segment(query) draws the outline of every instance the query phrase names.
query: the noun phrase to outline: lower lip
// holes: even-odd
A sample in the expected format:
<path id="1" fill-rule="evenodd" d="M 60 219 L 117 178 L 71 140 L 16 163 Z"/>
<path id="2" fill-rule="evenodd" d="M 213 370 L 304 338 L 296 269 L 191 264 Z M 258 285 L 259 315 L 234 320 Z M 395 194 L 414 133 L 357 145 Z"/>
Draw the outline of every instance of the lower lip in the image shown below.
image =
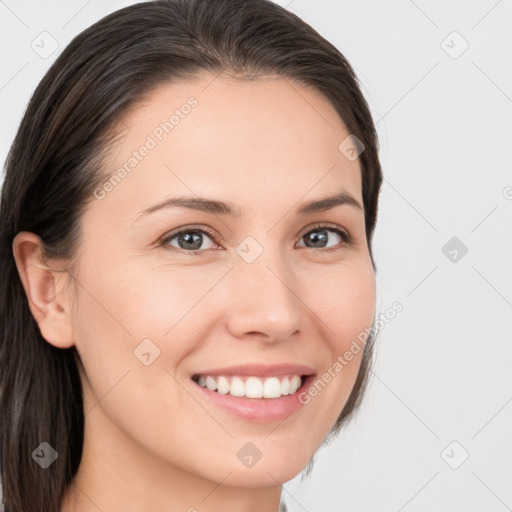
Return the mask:
<path id="1" fill-rule="evenodd" d="M 266 423 L 285 420 L 285 418 L 298 411 L 304 405 L 299 400 L 299 396 L 304 390 L 308 388 L 313 381 L 315 375 L 309 375 L 304 379 L 300 388 L 292 395 L 284 395 L 278 398 L 257 398 L 235 397 L 229 394 L 222 394 L 208 389 L 201 386 L 192 380 L 193 385 L 212 403 L 217 406 L 240 418 L 253 422 Z"/>

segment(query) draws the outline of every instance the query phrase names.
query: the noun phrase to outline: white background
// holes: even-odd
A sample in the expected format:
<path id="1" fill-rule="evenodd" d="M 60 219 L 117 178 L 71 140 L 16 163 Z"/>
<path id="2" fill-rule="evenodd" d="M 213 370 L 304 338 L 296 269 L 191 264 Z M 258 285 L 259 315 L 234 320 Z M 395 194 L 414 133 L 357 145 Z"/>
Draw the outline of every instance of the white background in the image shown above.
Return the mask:
<path id="1" fill-rule="evenodd" d="M 382 190 L 378 223 L 374 241 L 380 308 L 383 312 L 396 300 L 405 308 L 379 335 L 377 357 L 369 392 L 356 418 L 331 445 L 319 450 L 312 476 L 301 484 L 299 476 L 285 485 L 284 498 L 292 512 L 417 512 L 428 511 L 501 512 L 512 508 L 512 382 L 509 366 L 512 360 L 512 2 L 504 0 L 457 1 L 395 0 L 285 0 L 278 2 L 301 17 L 341 50 L 356 70 L 378 128 L 385 181 Z M 0 70 L 0 159 L 3 163 L 29 98 L 45 71 L 74 35 L 108 13 L 135 1 L 25 1 L 5 0 L 0 2 L 1 65 Z M 42 31 L 47 31 L 58 41 L 59 49 L 45 60 L 30 47 Z M 454 236 L 469 249 L 454 262 L 441 249 Z M 458 464 L 466 451 L 469 457 L 457 470 L 449 466 Z M 469 47 L 459 56 L 466 40 Z"/>

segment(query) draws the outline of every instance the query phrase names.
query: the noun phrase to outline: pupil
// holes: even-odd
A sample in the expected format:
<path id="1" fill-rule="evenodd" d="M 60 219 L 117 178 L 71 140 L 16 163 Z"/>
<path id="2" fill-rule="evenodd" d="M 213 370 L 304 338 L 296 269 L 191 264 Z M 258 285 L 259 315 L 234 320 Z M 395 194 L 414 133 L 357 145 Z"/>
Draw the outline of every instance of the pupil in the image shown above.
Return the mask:
<path id="1" fill-rule="evenodd" d="M 320 241 L 320 245 L 323 241 L 325 244 L 327 240 L 326 231 L 324 230 L 319 230 L 321 231 L 316 231 L 310 232 L 314 234 L 310 234 L 306 235 L 306 238 L 314 244 L 315 244 L 319 241 Z M 318 237 L 317 233 L 321 233 L 320 237 L 319 235 Z M 319 246 L 323 247 L 323 245 Z"/>
<path id="2" fill-rule="evenodd" d="M 189 232 L 180 236 L 180 242 L 184 242 L 186 244 L 191 244 L 194 246 L 190 247 L 184 247 L 186 248 L 194 250 L 199 249 L 201 246 L 202 241 L 202 237 L 199 233 L 193 232 Z M 191 241 L 195 237 L 196 237 L 195 242 Z M 191 237 L 189 233 L 194 233 Z"/>

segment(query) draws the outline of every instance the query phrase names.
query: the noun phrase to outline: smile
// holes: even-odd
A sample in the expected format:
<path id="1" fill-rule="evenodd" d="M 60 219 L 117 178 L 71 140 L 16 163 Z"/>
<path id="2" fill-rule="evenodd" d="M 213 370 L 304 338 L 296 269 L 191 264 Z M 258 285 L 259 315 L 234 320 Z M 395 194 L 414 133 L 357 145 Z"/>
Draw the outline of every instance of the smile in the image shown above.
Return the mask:
<path id="1" fill-rule="evenodd" d="M 272 376 L 262 378 L 255 376 L 240 376 L 218 375 L 214 376 L 197 374 L 192 377 L 200 386 L 224 395 L 228 394 L 235 397 L 260 398 L 272 399 L 295 394 L 302 384 L 302 378 L 300 375 Z"/>
<path id="2" fill-rule="evenodd" d="M 305 405 L 299 398 L 300 394 L 314 382 L 315 374 L 283 373 L 258 377 L 250 374 L 242 375 L 237 372 L 231 375 L 219 373 L 214 375 L 210 375 L 206 372 L 192 375 L 191 382 L 195 391 L 214 407 L 224 411 L 231 416 L 246 421 L 263 424 L 283 421 L 304 409 Z"/>

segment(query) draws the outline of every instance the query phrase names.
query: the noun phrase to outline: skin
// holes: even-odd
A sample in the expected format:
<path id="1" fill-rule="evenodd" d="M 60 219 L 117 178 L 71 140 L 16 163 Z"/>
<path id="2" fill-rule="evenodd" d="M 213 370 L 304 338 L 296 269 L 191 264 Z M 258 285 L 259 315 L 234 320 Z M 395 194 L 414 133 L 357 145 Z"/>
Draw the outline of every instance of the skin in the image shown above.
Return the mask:
<path id="1" fill-rule="evenodd" d="M 252 362 L 270 364 L 287 362 L 310 365 L 320 377 L 372 322 L 375 304 L 375 278 L 366 240 L 363 210 L 347 204 L 306 216 L 294 213 L 301 204 L 345 190 L 362 204 L 360 160 L 349 161 L 337 148 L 349 133 L 330 103 L 315 90 L 274 77 L 248 82 L 203 73 L 192 81 L 158 87 L 123 120 L 123 133 L 106 160 L 113 171 L 123 164 L 159 123 L 194 95 L 199 104 L 103 199 L 91 199 L 81 220 L 83 236 L 76 260 L 77 297 L 73 304 L 66 273 L 54 272 L 43 264 L 40 239 L 34 233 L 20 232 L 14 240 L 13 250 L 32 312 L 46 341 L 61 349 L 75 345 L 82 361 L 81 376 L 84 390 L 85 440 L 81 466 L 63 501 L 62 512 L 165 511 L 277 511 L 282 485 L 302 471 L 329 431 L 350 395 L 361 362 L 362 350 L 309 403 L 281 422 L 260 423 L 243 420 L 206 401 L 189 377 L 199 370 Z M 233 203 L 243 211 L 238 218 L 180 208 L 165 208 L 136 220 L 138 213 L 168 197 L 191 194 Z M 199 255 L 194 255 L 176 238 L 159 247 L 156 242 L 186 227 L 208 227 L 219 236 L 219 244 L 204 233 Z M 353 242 L 346 244 L 335 231 L 326 230 L 328 252 L 304 237 L 320 221 L 348 230 Z M 160 349 L 160 356 L 145 367 L 132 352 L 147 337 Z M 248 235 L 255 239 L 264 252 L 249 265 L 235 250 Z M 262 457 L 251 469 L 243 465 L 235 454 L 249 441 L 262 452 Z"/>

